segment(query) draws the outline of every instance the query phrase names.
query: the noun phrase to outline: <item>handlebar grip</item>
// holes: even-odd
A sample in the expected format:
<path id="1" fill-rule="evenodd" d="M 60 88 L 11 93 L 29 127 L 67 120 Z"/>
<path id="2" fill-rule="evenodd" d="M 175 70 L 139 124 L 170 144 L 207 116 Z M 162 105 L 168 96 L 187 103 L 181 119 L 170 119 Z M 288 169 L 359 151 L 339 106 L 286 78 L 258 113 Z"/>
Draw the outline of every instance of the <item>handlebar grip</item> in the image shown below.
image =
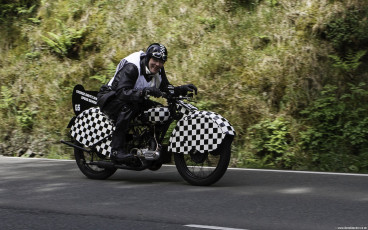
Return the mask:
<path id="1" fill-rule="evenodd" d="M 168 94 L 166 92 L 162 92 L 162 97 L 167 99 L 168 98 Z"/>

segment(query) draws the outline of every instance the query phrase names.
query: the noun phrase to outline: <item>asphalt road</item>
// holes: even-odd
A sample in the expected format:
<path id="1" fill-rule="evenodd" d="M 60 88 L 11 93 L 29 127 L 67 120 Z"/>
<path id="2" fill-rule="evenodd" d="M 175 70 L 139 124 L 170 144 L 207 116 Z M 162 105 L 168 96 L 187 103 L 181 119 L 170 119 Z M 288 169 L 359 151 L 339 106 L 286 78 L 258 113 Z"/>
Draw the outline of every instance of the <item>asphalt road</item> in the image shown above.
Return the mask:
<path id="1" fill-rule="evenodd" d="M 258 230 L 319 229 L 323 230 L 344 229 L 368 229 L 368 175 L 308 173 L 265 170 L 243 170 L 229 169 L 223 178 L 211 187 L 197 187 L 187 184 L 179 175 L 174 166 L 165 166 L 156 172 L 148 171 L 139 172 L 120 170 L 108 180 L 101 181 L 86 179 L 73 161 L 64 161 L 41 159 L 29 159 L 0 157 L 0 230 L 17 229 L 53 230 L 64 229 L 114 230 L 123 229 L 145 229 L 149 230 L 176 229 L 183 230 L 210 229 L 230 230 L 237 229 Z"/>

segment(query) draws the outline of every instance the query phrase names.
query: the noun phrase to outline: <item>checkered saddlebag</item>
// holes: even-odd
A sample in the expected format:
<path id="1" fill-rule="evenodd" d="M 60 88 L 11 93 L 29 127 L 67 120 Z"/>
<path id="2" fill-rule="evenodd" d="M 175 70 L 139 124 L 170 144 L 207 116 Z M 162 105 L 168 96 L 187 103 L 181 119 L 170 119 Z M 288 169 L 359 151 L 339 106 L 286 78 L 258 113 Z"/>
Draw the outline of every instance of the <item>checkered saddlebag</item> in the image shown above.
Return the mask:
<path id="1" fill-rule="evenodd" d="M 94 107 L 84 111 L 76 117 L 74 125 L 71 128 L 71 135 L 75 140 L 84 145 L 88 147 L 95 146 L 98 152 L 104 155 L 109 155 L 111 151 L 111 135 L 115 128 L 114 124 L 112 122 L 106 115 L 102 113 L 98 107 Z"/>
<path id="2" fill-rule="evenodd" d="M 235 130 L 227 120 L 220 115 L 213 112 L 201 111 L 195 111 L 195 112 L 186 116 L 179 120 L 176 127 L 172 133 L 170 137 L 170 144 L 169 149 L 173 152 L 178 152 L 182 153 L 187 154 L 192 150 L 196 150 L 202 153 L 215 150 L 225 137 L 225 135 L 235 135 Z"/>

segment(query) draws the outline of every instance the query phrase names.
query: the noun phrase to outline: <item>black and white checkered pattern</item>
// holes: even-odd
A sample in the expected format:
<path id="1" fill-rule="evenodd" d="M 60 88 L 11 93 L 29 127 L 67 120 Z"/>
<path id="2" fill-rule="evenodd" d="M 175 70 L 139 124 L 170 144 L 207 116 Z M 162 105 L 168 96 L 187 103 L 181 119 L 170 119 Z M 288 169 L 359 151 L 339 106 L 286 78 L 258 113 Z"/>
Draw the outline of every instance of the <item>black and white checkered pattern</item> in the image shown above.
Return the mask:
<path id="1" fill-rule="evenodd" d="M 226 134 L 235 135 L 235 131 L 229 122 L 224 118 L 222 116 L 212 112 L 202 111 L 195 111 L 194 113 L 184 117 L 178 121 L 177 125 L 170 137 L 170 143 L 169 150 L 173 152 L 178 152 L 182 153 L 187 154 L 192 150 L 196 150 L 203 153 L 209 151 L 215 150 L 222 141 Z"/>
<path id="2" fill-rule="evenodd" d="M 158 107 L 150 109 L 149 110 L 144 112 L 148 117 L 149 121 L 153 123 L 158 123 L 163 122 L 169 120 L 170 116 L 170 113 L 168 108 L 166 107 Z"/>
<path id="3" fill-rule="evenodd" d="M 198 108 L 190 104 L 184 102 L 180 100 L 177 103 L 177 107 L 179 112 L 185 114 L 183 115 L 188 115 L 198 110 Z"/>
<path id="4" fill-rule="evenodd" d="M 111 151 L 110 143 L 111 141 L 107 139 L 111 135 L 115 128 L 112 122 L 107 116 L 102 113 L 98 107 L 94 107 L 84 111 L 76 117 L 74 125 L 71 128 L 71 135 L 75 140 L 84 145 L 90 147 L 95 145 L 97 151 L 105 155 Z"/>
<path id="5" fill-rule="evenodd" d="M 220 115 L 216 113 L 204 111 L 199 111 L 193 106 L 190 111 L 187 109 L 188 115 L 179 120 L 176 127 L 171 135 L 169 150 L 173 152 L 188 153 L 194 149 L 203 153 L 203 152 L 215 150 L 222 141 L 226 135 L 235 135 L 235 130 L 227 120 Z M 111 152 L 111 136 L 115 128 L 115 127 L 111 120 L 98 109 L 100 108 L 91 108 L 78 115 L 73 126 L 71 128 L 71 136 L 80 143 L 89 147 L 95 147 L 98 152 L 104 155 L 109 155 Z M 156 123 L 166 121 L 170 116 L 168 108 L 164 107 L 150 109 L 144 113 L 147 113 L 150 121 Z"/>
<path id="6" fill-rule="evenodd" d="M 216 113 L 207 111 L 197 111 L 191 115 L 194 117 L 200 117 L 204 116 L 208 117 L 218 124 L 224 134 L 235 135 L 235 131 L 229 121 L 220 115 Z"/>
<path id="7" fill-rule="evenodd" d="M 108 137 L 108 138 L 100 143 L 99 142 L 96 146 L 97 153 L 98 152 L 106 156 L 110 156 L 112 150 L 111 145 L 111 137 Z"/>

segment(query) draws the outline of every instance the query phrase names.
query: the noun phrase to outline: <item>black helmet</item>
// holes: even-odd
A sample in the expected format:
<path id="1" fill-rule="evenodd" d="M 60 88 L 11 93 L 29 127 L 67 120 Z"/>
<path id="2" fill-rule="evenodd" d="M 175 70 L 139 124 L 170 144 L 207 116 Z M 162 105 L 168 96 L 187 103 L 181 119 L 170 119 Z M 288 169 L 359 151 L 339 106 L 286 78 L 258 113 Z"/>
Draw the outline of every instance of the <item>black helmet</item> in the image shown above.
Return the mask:
<path id="1" fill-rule="evenodd" d="M 146 52 L 147 58 L 148 56 L 147 61 L 151 58 L 153 57 L 163 61 L 166 62 L 168 53 L 166 47 L 164 45 L 157 43 L 153 43 L 147 48 Z"/>

